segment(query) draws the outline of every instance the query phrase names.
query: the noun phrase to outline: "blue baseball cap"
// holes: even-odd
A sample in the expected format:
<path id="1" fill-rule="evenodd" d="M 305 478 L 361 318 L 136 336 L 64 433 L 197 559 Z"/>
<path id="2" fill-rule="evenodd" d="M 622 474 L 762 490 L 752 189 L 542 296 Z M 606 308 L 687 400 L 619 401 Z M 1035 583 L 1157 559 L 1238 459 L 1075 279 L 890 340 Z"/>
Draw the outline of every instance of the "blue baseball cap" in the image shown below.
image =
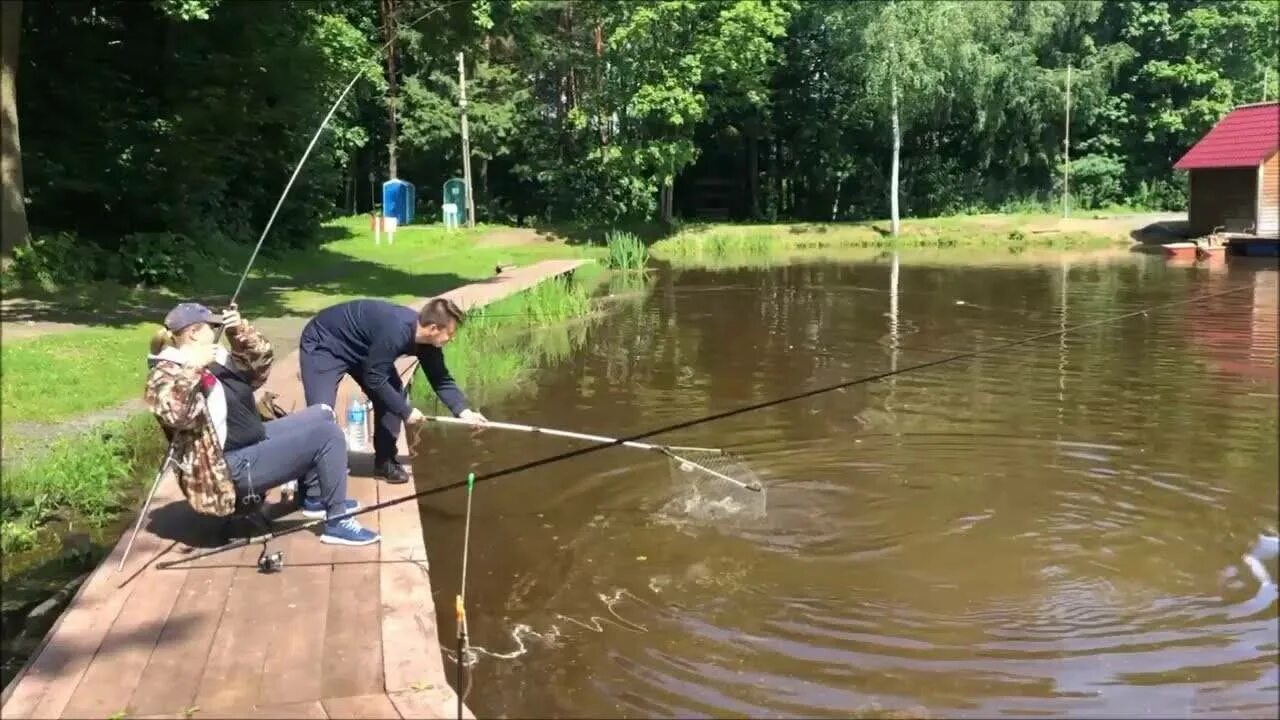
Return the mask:
<path id="1" fill-rule="evenodd" d="M 167 329 L 172 332 L 177 332 L 193 324 L 202 322 L 217 326 L 222 324 L 221 317 L 214 314 L 210 309 L 203 305 L 195 303 L 181 303 L 173 308 L 165 317 L 164 324 Z"/>

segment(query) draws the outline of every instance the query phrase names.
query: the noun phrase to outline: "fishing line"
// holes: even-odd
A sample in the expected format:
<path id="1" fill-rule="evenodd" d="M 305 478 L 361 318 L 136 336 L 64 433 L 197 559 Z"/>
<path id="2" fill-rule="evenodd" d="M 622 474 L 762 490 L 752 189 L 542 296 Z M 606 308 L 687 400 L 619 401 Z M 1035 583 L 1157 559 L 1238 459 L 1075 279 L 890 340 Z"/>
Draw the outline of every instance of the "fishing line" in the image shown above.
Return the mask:
<path id="1" fill-rule="evenodd" d="M 569 451 L 526 462 L 457 482 L 440 486 L 354 510 L 330 519 L 316 519 L 279 532 L 239 540 L 222 546 L 156 565 L 157 569 L 164 569 L 186 562 L 239 548 L 255 542 L 262 542 L 319 526 L 328 521 L 337 521 L 388 507 L 484 482 L 623 444 L 733 416 L 895 376 L 1019 346 L 1065 334 L 1145 315 L 1151 312 L 1184 305 L 1254 289 L 1250 284 L 1153 306 L 1090 322 L 1036 334 L 1024 338 L 858 378 L 693 419 L 672 424 L 632 436 Z"/>

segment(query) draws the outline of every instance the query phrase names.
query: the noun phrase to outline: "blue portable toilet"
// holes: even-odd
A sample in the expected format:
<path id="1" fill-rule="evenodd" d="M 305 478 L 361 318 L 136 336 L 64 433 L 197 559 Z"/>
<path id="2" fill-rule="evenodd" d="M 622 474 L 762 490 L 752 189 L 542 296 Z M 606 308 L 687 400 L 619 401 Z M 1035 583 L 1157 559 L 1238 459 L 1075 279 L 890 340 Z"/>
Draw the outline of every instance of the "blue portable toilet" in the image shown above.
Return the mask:
<path id="1" fill-rule="evenodd" d="M 387 180 L 383 185 L 383 216 L 396 218 L 397 225 L 401 227 L 409 225 L 413 220 L 416 201 L 416 190 L 414 184 L 398 179 Z"/>

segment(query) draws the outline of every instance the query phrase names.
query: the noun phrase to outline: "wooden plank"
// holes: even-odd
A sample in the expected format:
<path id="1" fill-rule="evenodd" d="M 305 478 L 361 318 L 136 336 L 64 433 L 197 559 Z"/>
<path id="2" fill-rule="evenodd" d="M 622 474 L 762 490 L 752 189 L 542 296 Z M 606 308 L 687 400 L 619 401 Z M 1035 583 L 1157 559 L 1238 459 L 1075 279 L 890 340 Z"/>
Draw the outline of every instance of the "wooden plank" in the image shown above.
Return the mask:
<path id="1" fill-rule="evenodd" d="M 270 704 L 201 706 L 192 716 L 195 720 L 217 719 L 234 720 L 244 719 L 253 720 L 299 719 L 304 720 L 327 720 L 328 716 L 319 700 L 300 703 L 274 703 Z"/>
<path id="2" fill-rule="evenodd" d="M 428 563 L 413 556 L 426 555 L 415 505 L 411 502 L 381 510 L 384 533 L 382 547 L 381 582 L 383 619 L 382 626 L 385 687 L 388 693 L 402 691 L 425 682 L 436 683 L 443 680 L 443 668 Z M 413 482 L 400 485 L 378 484 L 380 502 L 413 494 Z M 413 512 L 402 511 L 407 506 L 413 507 Z"/>
<path id="3" fill-rule="evenodd" d="M 331 585 L 322 674 L 326 697 L 360 696 L 383 693 L 382 635 L 381 630 L 381 604 L 377 544 L 356 548 L 344 548 L 349 561 L 335 563 Z M 377 491 L 372 478 L 352 477 L 353 495 L 366 507 L 376 503 Z M 380 510 L 359 517 L 368 527 L 378 531 Z"/>
<path id="4" fill-rule="evenodd" d="M 280 574 L 262 575 L 251 563 L 236 568 L 223 617 L 211 644 L 205 668 L 194 703 L 202 708 L 221 707 L 252 708 L 257 698 L 260 680 L 266 660 L 273 620 L 280 617 L 278 600 L 281 584 Z M 256 558 L 256 546 L 247 546 L 241 551 Z"/>
<path id="5" fill-rule="evenodd" d="M 322 698 L 322 666 L 324 659 L 324 644 L 330 594 L 331 567 L 327 565 L 314 566 L 288 566 L 279 576 L 283 588 L 270 600 L 276 607 L 274 623 L 261 625 L 270 637 L 257 696 L 257 703 L 301 703 Z M 317 539 L 308 537 L 307 541 L 319 544 Z"/>
<path id="6" fill-rule="evenodd" d="M 387 718 L 398 720 L 401 716 L 396 707 L 389 697 L 380 693 L 357 696 L 325 699 L 322 703 L 328 715 L 334 718 L 373 719 Z"/>
<path id="7" fill-rule="evenodd" d="M 128 702 L 148 663 L 187 578 L 187 570 L 152 571 L 141 576 L 142 583 L 115 620 L 62 714 L 74 717 L 105 717 L 127 709 Z"/>
<path id="8" fill-rule="evenodd" d="M 213 569 L 189 571 L 169 620 L 128 704 L 132 714 L 147 715 L 181 711 L 193 706 L 196 695 L 214 637 L 223 616 L 235 571 L 234 566 Z M 239 554 L 232 551 L 231 555 L 234 559 Z"/>
<path id="9" fill-rule="evenodd" d="M 388 692 L 400 691 L 422 682 L 433 682 L 443 677 L 443 666 L 427 570 L 425 563 L 397 562 L 383 565 L 381 574 L 382 608 L 382 632 L 384 667 L 384 686 Z"/>
<path id="10" fill-rule="evenodd" d="M 457 718 L 457 694 L 447 685 L 389 693 L 389 697 L 403 718 L 438 718 L 451 720 Z M 463 709 L 463 718 L 475 720 L 475 716 L 464 702 Z"/>

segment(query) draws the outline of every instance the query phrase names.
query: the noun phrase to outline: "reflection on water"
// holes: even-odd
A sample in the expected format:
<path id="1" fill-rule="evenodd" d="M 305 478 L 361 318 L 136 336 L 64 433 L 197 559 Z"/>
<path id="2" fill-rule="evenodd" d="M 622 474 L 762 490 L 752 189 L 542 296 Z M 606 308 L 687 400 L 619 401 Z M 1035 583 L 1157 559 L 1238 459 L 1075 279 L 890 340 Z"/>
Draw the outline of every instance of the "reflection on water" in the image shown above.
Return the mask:
<path id="1" fill-rule="evenodd" d="M 731 449 L 768 485 L 767 514 L 702 521 L 670 506 L 681 488 L 661 455 L 616 447 L 476 487 L 468 584 L 468 620 L 475 651 L 469 704 L 479 715 L 515 717 L 849 716 L 871 708 L 952 717 L 1035 715 L 1275 717 L 1280 686 L 1275 553 L 1267 553 L 1278 513 L 1276 271 L 1250 268 L 1180 268 L 1141 258 L 1106 264 L 971 268 L 879 264 L 794 266 L 769 270 L 667 272 L 649 298 L 590 329 L 582 349 L 538 373 L 536 391 L 484 410 L 490 418 L 618 436 L 975 348 L 1239 285 L 1241 292 L 695 426 L 656 441 Z M 418 476 L 445 482 L 571 449 L 572 441 L 492 431 L 476 438 L 445 429 L 423 434 Z M 443 599 L 452 597 L 459 573 L 464 498 L 459 494 L 432 497 L 422 508 L 434 578 Z M 440 611 L 442 639 L 453 638 L 452 612 Z"/>

